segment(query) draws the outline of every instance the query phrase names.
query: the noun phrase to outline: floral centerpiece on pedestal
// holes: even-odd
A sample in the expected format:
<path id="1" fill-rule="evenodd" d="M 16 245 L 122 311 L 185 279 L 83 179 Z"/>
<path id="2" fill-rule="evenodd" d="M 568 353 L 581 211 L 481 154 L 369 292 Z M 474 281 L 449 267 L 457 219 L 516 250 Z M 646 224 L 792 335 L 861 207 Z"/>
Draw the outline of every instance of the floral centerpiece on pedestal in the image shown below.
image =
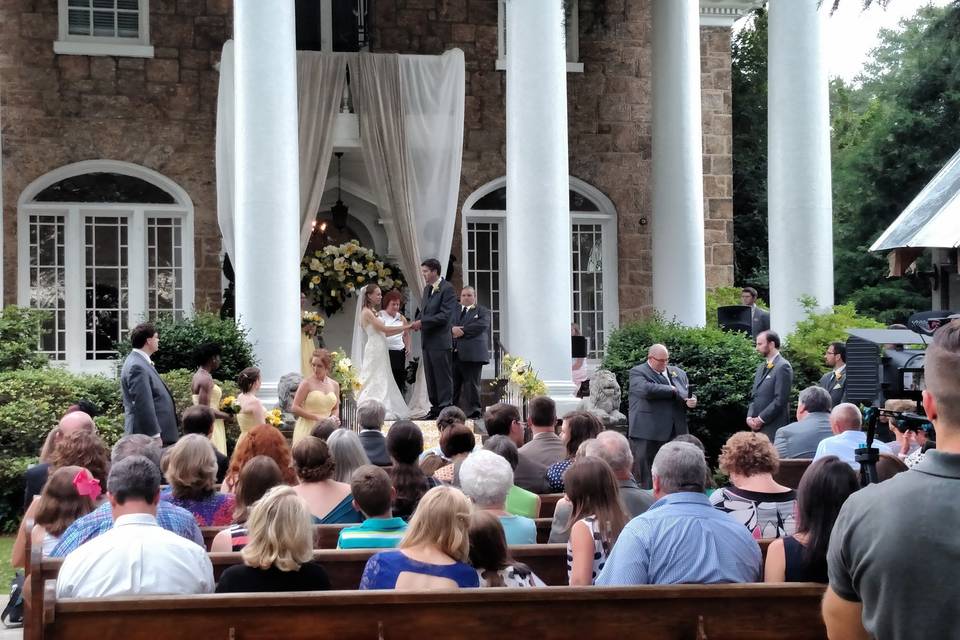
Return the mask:
<path id="1" fill-rule="evenodd" d="M 310 296 L 315 304 L 323 309 L 328 317 L 342 308 L 346 300 L 366 284 L 376 283 L 384 293 L 392 289 L 402 288 L 405 284 L 402 274 L 397 266 L 379 257 L 375 252 L 362 246 L 355 240 L 339 245 L 329 245 L 304 257 L 301 264 L 302 289 L 306 295 Z"/>
<path id="2" fill-rule="evenodd" d="M 359 374 L 353 365 L 351 360 L 342 349 L 331 352 L 332 365 L 330 375 L 339 384 L 342 397 L 349 397 L 354 396 L 361 390 L 361 384 L 359 380 Z"/>
<path id="3" fill-rule="evenodd" d="M 539 378 L 530 363 L 517 356 L 505 354 L 502 360 L 501 374 L 496 380 L 506 383 L 508 396 L 517 396 L 525 400 L 533 397 L 547 394 L 547 387 Z"/>

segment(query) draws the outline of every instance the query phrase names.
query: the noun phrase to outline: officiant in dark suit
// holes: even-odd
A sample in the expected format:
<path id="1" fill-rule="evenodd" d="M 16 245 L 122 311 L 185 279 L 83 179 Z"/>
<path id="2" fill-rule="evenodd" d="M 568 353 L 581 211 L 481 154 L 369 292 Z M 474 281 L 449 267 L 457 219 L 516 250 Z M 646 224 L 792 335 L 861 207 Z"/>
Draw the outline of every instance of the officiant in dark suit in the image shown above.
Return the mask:
<path id="1" fill-rule="evenodd" d="M 469 419 L 479 419 L 481 415 L 480 385 L 482 367 L 489 361 L 490 331 L 490 313 L 488 309 L 476 303 L 476 293 L 474 287 L 466 286 L 460 292 L 460 309 L 451 331 L 453 338 L 453 402 L 462 409 Z"/>
<path id="2" fill-rule="evenodd" d="M 751 430 L 765 433 L 773 443 L 777 429 L 790 423 L 790 396 L 793 378 L 792 365 L 778 352 L 781 344 L 779 335 L 772 331 L 764 331 L 756 337 L 756 351 L 765 358 L 756 371 L 751 396 L 752 400 L 748 408 L 746 423 Z"/>
<path id="3" fill-rule="evenodd" d="M 431 409 L 428 419 L 436 419 L 442 409 L 453 404 L 452 352 L 453 342 L 451 328 L 458 306 L 453 286 L 440 276 L 441 267 L 438 260 L 431 258 L 421 263 L 421 272 L 427 284 L 424 290 L 421 310 L 411 328 L 422 332 L 421 346 L 423 363 Z"/>
<path id="4" fill-rule="evenodd" d="M 634 459 L 634 477 L 643 488 L 652 487 L 651 464 L 662 445 L 679 435 L 688 433 L 687 420 L 687 410 L 697 407 L 696 397 L 689 394 L 689 383 L 687 375 L 682 369 L 669 365 L 669 352 L 663 344 L 654 344 L 649 348 L 647 362 L 631 368 L 629 379 L 629 440 Z"/>
<path id="5" fill-rule="evenodd" d="M 124 408 L 124 434 L 144 434 L 161 440 L 162 446 L 167 447 L 177 442 L 179 436 L 176 409 L 172 394 L 155 369 L 152 360 L 152 355 L 159 350 L 159 335 L 153 324 L 143 323 L 135 326 L 130 335 L 132 350 L 125 359 L 120 376 L 122 397 Z"/>

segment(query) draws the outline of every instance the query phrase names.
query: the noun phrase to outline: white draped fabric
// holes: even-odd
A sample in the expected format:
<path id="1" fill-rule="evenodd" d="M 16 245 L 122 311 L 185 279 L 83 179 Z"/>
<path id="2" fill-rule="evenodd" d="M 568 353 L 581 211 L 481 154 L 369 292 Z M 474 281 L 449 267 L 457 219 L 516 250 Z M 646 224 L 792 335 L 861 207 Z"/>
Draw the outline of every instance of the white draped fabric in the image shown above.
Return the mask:
<path id="1" fill-rule="evenodd" d="M 233 220 L 234 216 L 235 149 L 234 104 L 234 43 L 229 39 L 224 45 L 221 55 L 215 140 L 215 150 L 217 202 L 217 218 L 221 233 L 223 248 L 232 261 L 235 261 Z"/>

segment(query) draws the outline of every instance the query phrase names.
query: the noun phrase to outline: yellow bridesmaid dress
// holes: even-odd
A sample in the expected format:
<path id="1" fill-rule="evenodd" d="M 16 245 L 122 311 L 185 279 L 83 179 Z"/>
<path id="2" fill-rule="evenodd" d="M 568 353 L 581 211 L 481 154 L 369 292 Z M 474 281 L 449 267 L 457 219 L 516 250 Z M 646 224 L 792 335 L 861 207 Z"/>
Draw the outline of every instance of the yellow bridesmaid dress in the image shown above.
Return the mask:
<path id="1" fill-rule="evenodd" d="M 301 375 L 305 378 L 310 377 L 313 373 L 313 368 L 311 362 L 313 353 L 316 348 L 316 344 L 314 338 L 305 334 L 301 330 Z"/>
<path id="2" fill-rule="evenodd" d="M 236 415 L 237 422 L 241 432 L 235 447 L 236 450 L 248 432 L 258 424 L 252 412 L 242 412 L 242 411 Z"/>
<path id="3" fill-rule="evenodd" d="M 215 419 L 214 424 L 213 432 L 210 437 L 211 441 L 216 449 L 225 456 L 227 453 L 227 447 L 225 429 L 224 423 L 222 419 Z M 214 384 L 210 393 L 208 406 L 216 411 L 220 411 L 220 404 L 222 397 L 222 388 L 218 385 Z M 192 394 L 192 401 L 194 405 L 199 405 L 199 398 L 198 394 Z"/>
<path id="4" fill-rule="evenodd" d="M 312 390 L 307 395 L 304 402 L 304 408 L 308 411 L 323 417 L 330 416 L 332 411 L 338 400 L 334 393 L 317 390 Z M 315 426 L 315 422 L 299 416 L 296 421 L 293 436 L 293 444 L 295 445 L 299 439 L 310 434 L 312 430 Z"/>

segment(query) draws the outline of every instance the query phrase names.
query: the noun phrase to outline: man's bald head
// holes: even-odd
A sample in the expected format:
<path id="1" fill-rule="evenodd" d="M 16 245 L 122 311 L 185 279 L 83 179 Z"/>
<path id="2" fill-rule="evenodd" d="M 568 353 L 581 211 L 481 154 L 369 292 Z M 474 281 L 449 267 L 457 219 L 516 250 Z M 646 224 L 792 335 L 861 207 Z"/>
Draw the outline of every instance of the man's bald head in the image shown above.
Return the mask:
<path id="1" fill-rule="evenodd" d="M 58 423 L 58 433 L 61 438 L 66 436 L 75 431 L 85 430 L 92 433 L 95 432 L 95 425 L 91 416 L 81 411 L 73 411 L 63 416 Z"/>
<path id="2" fill-rule="evenodd" d="M 857 430 L 861 430 L 862 424 L 862 416 L 857 406 L 851 403 L 841 403 L 832 410 L 830 416 L 830 423 L 833 432 L 838 434 L 846 431 Z"/>
<path id="3" fill-rule="evenodd" d="M 669 360 L 669 353 L 666 347 L 662 344 L 657 343 L 650 346 L 648 350 L 648 359 L 647 361 L 650 367 L 656 371 L 663 372 L 666 367 Z"/>

